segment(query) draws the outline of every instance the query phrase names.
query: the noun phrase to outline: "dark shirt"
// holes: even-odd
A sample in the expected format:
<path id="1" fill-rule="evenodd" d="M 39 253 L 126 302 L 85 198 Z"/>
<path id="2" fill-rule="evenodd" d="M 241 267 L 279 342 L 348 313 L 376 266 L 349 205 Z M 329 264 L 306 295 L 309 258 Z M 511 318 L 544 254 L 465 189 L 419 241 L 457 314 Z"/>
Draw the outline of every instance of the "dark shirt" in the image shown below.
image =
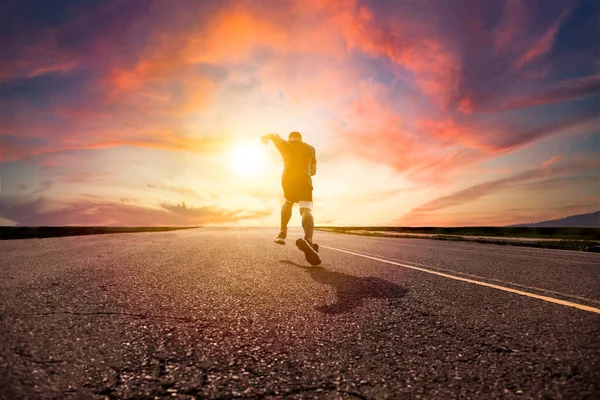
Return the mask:
<path id="1" fill-rule="evenodd" d="M 284 163 L 284 169 L 282 179 L 285 180 L 292 179 L 290 180 L 306 179 L 311 182 L 311 177 L 316 171 L 316 153 L 314 147 L 302 141 L 291 141 L 279 140 L 274 142 L 279 151 L 282 156 Z"/>

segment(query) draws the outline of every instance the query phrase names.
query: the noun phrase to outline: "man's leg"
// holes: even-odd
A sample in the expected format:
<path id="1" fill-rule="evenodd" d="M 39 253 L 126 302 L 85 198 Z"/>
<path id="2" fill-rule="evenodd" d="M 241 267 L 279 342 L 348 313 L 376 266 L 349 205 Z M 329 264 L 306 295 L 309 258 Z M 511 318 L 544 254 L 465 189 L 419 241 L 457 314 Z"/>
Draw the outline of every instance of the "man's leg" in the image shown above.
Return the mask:
<path id="1" fill-rule="evenodd" d="M 313 235 L 314 229 L 314 217 L 310 208 L 300 208 L 300 212 L 302 217 L 302 224 L 304 231 L 305 235 L 304 237 L 312 244 Z"/>
<path id="2" fill-rule="evenodd" d="M 292 214 L 293 204 L 292 202 L 286 200 L 286 201 L 282 207 L 281 212 L 281 220 L 280 231 L 278 235 L 275 240 L 275 243 L 285 245 L 285 240 L 287 236 L 287 226 L 290 220 Z"/>
<path id="3" fill-rule="evenodd" d="M 281 212 L 281 223 L 280 230 L 283 232 L 287 232 L 287 227 L 292 215 L 293 203 L 289 201 L 286 200 L 286 201 L 282 207 Z"/>
<path id="4" fill-rule="evenodd" d="M 302 216 L 302 224 L 304 231 L 304 238 L 300 238 L 296 241 L 296 245 L 305 255 L 306 260 L 312 265 L 317 265 L 321 263 L 318 253 L 318 246 L 312 243 L 314 227 L 314 219 L 311 208 L 312 206 L 312 202 L 304 202 L 300 201 L 300 212 Z"/>

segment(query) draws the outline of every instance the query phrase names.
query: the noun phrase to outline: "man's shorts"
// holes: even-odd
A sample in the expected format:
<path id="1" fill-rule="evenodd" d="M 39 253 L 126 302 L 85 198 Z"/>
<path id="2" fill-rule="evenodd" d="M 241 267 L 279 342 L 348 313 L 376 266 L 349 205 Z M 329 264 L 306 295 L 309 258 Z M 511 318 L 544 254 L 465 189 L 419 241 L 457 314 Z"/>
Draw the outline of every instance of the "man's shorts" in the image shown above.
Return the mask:
<path id="1" fill-rule="evenodd" d="M 292 203 L 298 203 L 301 208 L 307 208 L 312 209 L 312 201 L 313 203 L 312 193 L 313 189 L 312 182 L 309 180 L 301 179 L 303 180 L 285 180 L 285 178 L 282 182 L 283 192 L 284 190 L 284 196 L 286 200 Z"/>

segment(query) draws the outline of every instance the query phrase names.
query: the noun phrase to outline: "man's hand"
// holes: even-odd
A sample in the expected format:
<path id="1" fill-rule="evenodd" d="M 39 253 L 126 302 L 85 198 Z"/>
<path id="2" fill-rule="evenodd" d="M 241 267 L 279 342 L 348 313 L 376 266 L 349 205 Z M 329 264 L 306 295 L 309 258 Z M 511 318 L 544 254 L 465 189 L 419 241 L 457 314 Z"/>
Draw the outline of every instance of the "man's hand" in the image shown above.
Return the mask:
<path id="1" fill-rule="evenodd" d="M 265 145 L 267 145 L 269 140 L 271 140 L 275 143 L 278 139 L 281 140 L 281 138 L 275 133 L 269 133 L 261 136 L 261 143 Z"/>

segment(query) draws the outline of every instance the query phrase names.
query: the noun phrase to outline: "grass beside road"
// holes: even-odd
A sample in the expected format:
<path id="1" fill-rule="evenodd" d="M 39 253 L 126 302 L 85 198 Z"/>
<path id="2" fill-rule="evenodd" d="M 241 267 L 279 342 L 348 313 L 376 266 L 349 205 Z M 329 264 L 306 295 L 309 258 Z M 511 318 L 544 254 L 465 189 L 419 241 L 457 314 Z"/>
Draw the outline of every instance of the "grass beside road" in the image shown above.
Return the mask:
<path id="1" fill-rule="evenodd" d="M 423 238 L 439 240 L 448 240 L 507 245 L 558 249 L 600 252 L 600 228 L 546 228 L 518 227 L 317 227 L 318 230 L 365 236 L 408 238 Z"/>
<path id="2" fill-rule="evenodd" d="M 41 238 L 72 236 L 119 233 L 152 232 L 167 231 L 185 229 L 198 228 L 194 227 L 105 227 L 67 226 L 61 227 L 0 227 L 0 240 L 18 239 Z"/>

